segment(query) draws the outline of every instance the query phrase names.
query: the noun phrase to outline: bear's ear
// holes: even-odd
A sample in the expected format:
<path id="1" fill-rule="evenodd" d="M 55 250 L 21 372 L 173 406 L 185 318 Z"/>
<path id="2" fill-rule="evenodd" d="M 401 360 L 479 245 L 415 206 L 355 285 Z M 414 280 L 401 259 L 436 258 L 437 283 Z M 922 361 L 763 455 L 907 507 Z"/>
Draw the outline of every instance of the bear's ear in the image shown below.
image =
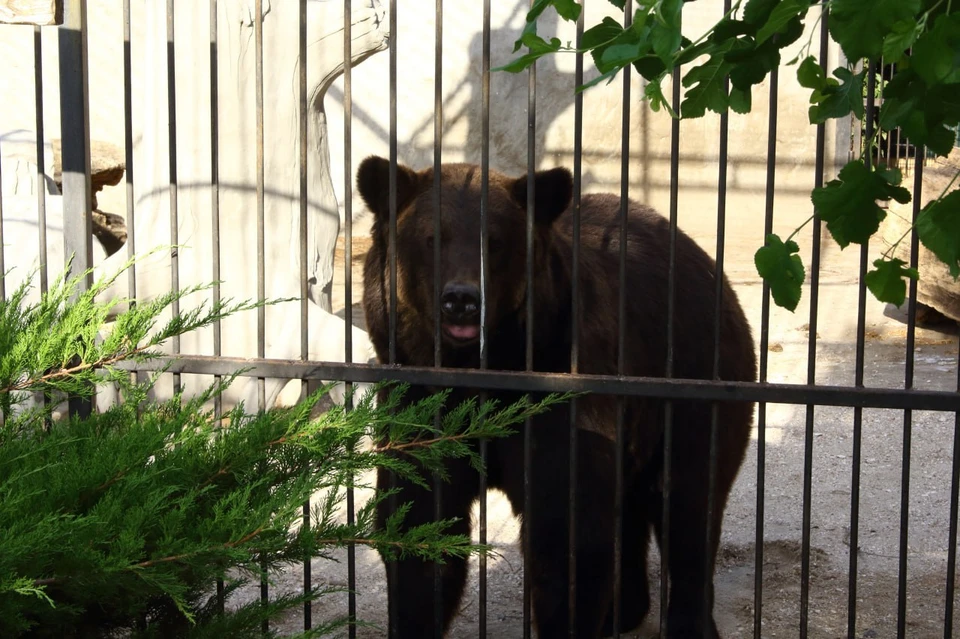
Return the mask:
<path id="1" fill-rule="evenodd" d="M 569 170 L 562 167 L 540 171 L 534 173 L 535 202 L 535 221 L 539 224 L 550 225 L 569 205 L 572 197 L 573 185 L 573 177 Z M 527 209 L 528 176 L 525 175 L 515 180 L 511 190 L 512 197 L 522 208 Z"/>
<path id="2" fill-rule="evenodd" d="M 369 156 L 361 162 L 357 172 L 357 188 L 363 200 L 376 217 L 385 220 L 389 217 L 390 185 L 389 178 L 390 164 L 387 159 L 376 156 Z M 397 164 L 397 212 L 401 210 L 417 195 L 418 176 L 416 172 L 401 164 Z"/>

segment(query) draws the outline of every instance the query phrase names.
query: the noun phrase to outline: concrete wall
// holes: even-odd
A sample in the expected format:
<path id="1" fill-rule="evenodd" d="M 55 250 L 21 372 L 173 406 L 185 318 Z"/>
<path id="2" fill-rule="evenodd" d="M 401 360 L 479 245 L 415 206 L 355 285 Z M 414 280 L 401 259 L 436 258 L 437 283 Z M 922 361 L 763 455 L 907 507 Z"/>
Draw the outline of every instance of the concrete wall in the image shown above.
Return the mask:
<path id="1" fill-rule="evenodd" d="M 443 6 L 443 160 L 479 162 L 481 146 L 481 48 L 482 4 L 473 0 L 448 0 Z M 422 0 L 398 0 L 398 58 L 397 133 L 400 161 L 418 167 L 432 164 L 434 139 L 434 8 Z M 382 52 L 369 59 L 353 71 L 353 167 L 343 167 L 343 78 L 329 90 L 327 102 L 333 181 L 342 208 L 345 178 L 368 153 L 387 155 L 389 134 L 389 53 Z M 808 91 L 797 85 L 794 66 L 781 69 L 778 104 L 776 230 L 788 233 L 811 214 L 808 194 L 814 182 L 815 130 L 807 121 Z M 758 245 L 761 241 L 768 135 L 768 82 L 764 82 L 753 90 L 753 112 L 744 116 L 731 114 L 728 177 L 728 230 Z M 121 0 L 89 0 L 89 24 L 92 137 L 123 145 L 122 25 Z M 720 116 L 712 115 L 681 123 L 680 223 L 708 247 L 715 234 Z M 636 73 L 631 74 L 629 190 L 632 196 L 667 212 L 669 200 L 670 117 L 663 112 L 654 113 L 640 99 L 644 83 Z M 572 166 L 574 131 L 574 55 L 564 53 L 537 64 L 537 104 L 536 155 L 538 167 Z M 593 87 L 584 94 L 583 183 L 586 191 L 620 191 L 622 75 L 609 84 Z M 497 72 L 491 76 L 490 153 L 492 167 L 507 173 L 525 173 L 527 150 L 527 76 Z M 0 111 L 0 131 L 34 130 L 33 28 L 0 25 L 0 55 L 6 61 L 0 70 L 5 99 Z M 491 67 L 508 61 L 528 4 L 526 0 L 492 2 Z M 42 28 L 46 137 L 59 137 L 56 31 Z M 700 0 L 685 11 L 684 33 L 696 38 L 722 15 L 721 0 Z M 828 126 L 828 166 L 847 161 L 849 128 Z M 541 33 L 573 41 L 574 28 L 548 12 L 541 21 Z M 122 214 L 125 208 L 123 184 L 100 196 L 101 209 Z M 783 57 L 789 61 L 812 38 L 812 50 L 818 49 L 819 24 L 814 7 L 807 22 L 816 24 L 817 34 L 806 33 Z M 608 2 L 587 2 L 587 26 L 616 11 Z M 134 40 L 141 36 L 146 18 L 141 2 L 134 1 Z M 205 21 L 209 11 L 206 3 L 196 2 L 195 16 Z M 180 41 L 176 47 L 207 47 L 209 43 Z M 838 66 L 838 48 L 831 46 L 830 67 Z M 753 266 L 745 259 L 742 274 L 747 277 Z M 597 75 L 588 59 L 586 79 Z M 178 21 L 190 19 L 190 11 L 180 10 Z M 356 214 L 363 208 L 357 197 L 352 204 Z M 142 69 L 147 73 L 164 73 L 164 69 Z M 177 69 L 180 79 L 191 69 Z"/>

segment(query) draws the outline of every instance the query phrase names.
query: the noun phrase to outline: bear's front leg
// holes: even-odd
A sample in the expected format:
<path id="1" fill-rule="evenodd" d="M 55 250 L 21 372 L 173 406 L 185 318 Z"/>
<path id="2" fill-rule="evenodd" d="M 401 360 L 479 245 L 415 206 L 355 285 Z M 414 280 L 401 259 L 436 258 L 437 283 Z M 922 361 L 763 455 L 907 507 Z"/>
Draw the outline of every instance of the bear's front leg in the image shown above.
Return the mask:
<path id="1" fill-rule="evenodd" d="M 466 559 L 449 558 L 439 566 L 441 578 L 439 593 L 435 587 L 435 569 L 439 564 L 415 558 L 396 560 L 396 570 L 391 570 L 391 561 L 386 560 L 390 615 L 389 619 L 396 620 L 396 626 L 390 629 L 390 637 L 398 639 L 430 639 L 443 636 L 458 608 L 466 582 L 467 570 Z M 465 460 L 452 460 L 446 464 L 451 480 L 440 485 L 440 519 L 458 519 L 446 532 L 452 535 L 470 535 L 470 507 L 479 490 L 478 475 Z M 377 529 L 382 529 L 396 507 L 410 502 L 411 507 L 403 521 L 403 529 L 435 521 L 435 493 L 407 481 L 394 477 L 391 472 L 380 468 L 377 479 L 378 491 L 384 491 L 395 487 L 401 489 L 395 497 L 386 499 L 378 505 L 376 521 Z M 435 607 L 438 601 L 441 609 L 442 627 L 435 627 Z"/>
<path id="2" fill-rule="evenodd" d="M 569 491 L 570 461 L 568 419 L 554 419 L 533 424 L 534 432 L 530 481 L 532 496 L 529 510 L 524 511 L 522 463 L 505 465 L 515 470 L 504 478 L 503 487 L 517 513 L 522 514 L 523 540 L 529 529 L 530 546 L 524 546 L 523 551 L 529 558 L 533 615 L 539 638 L 570 637 L 569 541 L 570 509 Z M 612 602 L 613 586 L 613 505 L 615 469 L 613 444 L 594 433 L 579 430 L 577 453 L 577 483 L 575 521 L 575 636 L 590 639 L 600 637 Z M 515 437 L 507 445 L 514 449 L 511 456 L 522 460 L 522 438 Z"/>

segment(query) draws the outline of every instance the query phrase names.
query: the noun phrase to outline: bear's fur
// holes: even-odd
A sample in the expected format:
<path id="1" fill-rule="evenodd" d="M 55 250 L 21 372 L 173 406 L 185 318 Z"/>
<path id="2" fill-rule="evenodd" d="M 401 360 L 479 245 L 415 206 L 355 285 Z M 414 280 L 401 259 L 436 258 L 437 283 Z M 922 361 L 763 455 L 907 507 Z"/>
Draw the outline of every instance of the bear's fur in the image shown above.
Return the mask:
<path id="1" fill-rule="evenodd" d="M 573 223 L 571 208 L 572 176 L 565 168 L 535 173 L 534 282 L 526 286 L 526 176 L 514 180 L 490 170 L 488 184 L 489 275 L 487 313 L 488 368 L 498 370 L 525 370 L 528 295 L 533 295 L 533 371 L 571 371 Z M 707 544 L 711 403 L 674 400 L 670 488 L 668 638 L 718 636 L 712 616 L 714 563 L 726 501 L 747 447 L 754 405 L 743 402 L 717 402 L 718 426 L 711 538 Z M 488 442 L 487 483 L 506 494 L 533 543 L 522 549 L 529 559 L 533 617 L 540 638 L 569 636 L 568 546 L 571 405 L 565 405 L 531 420 L 530 512 L 524 512 L 524 433 Z M 593 638 L 612 633 L 617 397 L 594 394 L 576 399 L 576 636 Z M 443 164 L 440 174 L 440 215 L 441 357 L 443 367 L 479 367 L 479 327 L 481 169 L 473 164 Z M 661 542 L 666 402 L 630 396 L 622 400 L 624 453 L 621 632 L 637 627 L 649 609 L 646 558 L 650 529 Z M 401 365 L 434 366 L 434 170 L 417 171 L 397 166 L 397 291 L 395 363 Z M 612 195 L 586 195 L 581 200 L 578 367 L 580 374 L 618 374 L 620 199 Z M 670 232 L 667 221 L 648 207 L 628 202 L 624 375 L 664 377 L 667 357 L 666 314 Z M 676 246 L 673 375 L 679 378 L 712 379 L 714 366 L 715 262 L 686 235 L 677 231 Z M 372 156 L 358 167 L 357 188 L 373 214 L 372 245 L 365 262 L 363 304 L 369 333 L 381 362 L 389 363 L 389 162 Z M 403 638 L 434 637 L 434 565 L 411 559 L 399 562 L 391 606 Z M 719 379 L 751 382 L 756 377 L 756 359 L 750 329 L 732 288 L 724 277 L 719 340 Z M 479 477 L 464 460 L 448 461 L 451 483 L 440 486 L 440 517 L 460 519 L 451 532 L 469 534 L 471 503 L 479 497 Z M 441 568 L 441 606 L 444 631 L 457 611 L 466 578 L 466 562 L 450 560 Z M 401 481 L 400 502 L 413 502 L 406 523 L 431 522 L 436 514 L 433 493 Z M 487 396 L 505 403 L 518 399 L 519 393 L 490 391 Z M 382 471 L 377 484 L 386 489 L 393 478 Z M 385 501 L 377 515 L 381 524 L 391 512 Z M 468 398 L 476 391 L 459 390 L 450 401 Z M 412 389 L 409 399 L 425 395 L 430 389 Z"/>

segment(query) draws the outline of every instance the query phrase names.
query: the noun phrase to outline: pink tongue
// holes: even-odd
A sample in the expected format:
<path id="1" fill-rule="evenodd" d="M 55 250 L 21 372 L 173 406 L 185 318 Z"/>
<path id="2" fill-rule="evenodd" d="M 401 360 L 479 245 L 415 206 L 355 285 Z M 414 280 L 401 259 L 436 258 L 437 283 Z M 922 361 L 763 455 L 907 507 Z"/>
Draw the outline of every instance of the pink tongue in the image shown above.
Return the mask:
<path id="1" fill-rule="evenodd" d="M 445 324 L 444 328 L 453 338 L 464 340 L 473 339 L 477 337 L 479 333 L 479 325 L 463 325 Z"/>

